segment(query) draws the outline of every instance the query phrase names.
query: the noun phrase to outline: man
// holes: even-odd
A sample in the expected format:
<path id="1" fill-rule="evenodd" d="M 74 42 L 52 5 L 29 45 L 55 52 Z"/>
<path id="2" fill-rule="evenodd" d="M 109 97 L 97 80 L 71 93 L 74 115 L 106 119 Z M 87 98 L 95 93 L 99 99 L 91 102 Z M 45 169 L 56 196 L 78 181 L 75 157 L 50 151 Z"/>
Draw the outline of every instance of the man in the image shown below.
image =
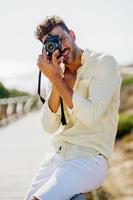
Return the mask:
<path id="1" fill-rule="evenodd" d="M 76 38 L 74 32 L 68 28 L 63 20 L 57 16 L 52 16 L 47 18 L 36 28 L 36 36 L 43 44 L 46 40 L 49 33 L 52 35 L 58 35 L 61 43 L 61 56 L 59 50 L 54 51 L 50 61 L 45 50 L 38 58 L 37 64 L 42 73 L 49 79 L 50 88 L 47 92 L 46 102 L 43 106 L 42 113 L 42 124 L 45 131 L 53 136 L 51 140 L 51 147 L 50 151 L 45 158 L 40 168 L 33 181 L 25 199 L 26 200 L 66 200 L 71 198 L 76 194 L 92 191 L 100 186 L 106 178 L 109 166 L 108 164 L 108 160 L 112 154 L 116 135 L 119 117 L 118 112 L 120 102 L 119 101 L 120 89 L 122 80 L 117 62 L 115 60 L 112 56 L 86 49 L 84 50 L 77 46 L 75 40 Z M 60 97 L 62 98 L 64 105 L 64 110 L 67 124 L 62 127 L 61 120 Z M 63 62 L 64 68 L 60 67 Z"/>

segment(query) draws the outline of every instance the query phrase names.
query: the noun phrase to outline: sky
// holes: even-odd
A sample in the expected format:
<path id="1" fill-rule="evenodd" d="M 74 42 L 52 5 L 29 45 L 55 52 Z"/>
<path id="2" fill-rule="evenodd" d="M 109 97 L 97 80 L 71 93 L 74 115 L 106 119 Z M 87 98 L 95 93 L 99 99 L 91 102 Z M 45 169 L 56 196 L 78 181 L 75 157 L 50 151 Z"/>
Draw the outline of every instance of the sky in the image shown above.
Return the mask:
<path id="1" fill-rule="evenodd" d="M 0 23 L 1 27 L 0 36 L 0 78 L 5 77 L 12 77 L 14 76 L 37 71 L 38 69 L 36 65 L 38 55 L 41 53 L 42 44 L 34 37 L 34 32 L 36 27 L 46 16 L 51 15 L 58 15 L 62 17 L 65 21 L 70 29 L 74 30 L 77 38 L 76 43 L 82 48 L 87 48 L 108 53 L 115 57 L 119 64 L 126 64 L 133 63 L 133 1 L 131 0 L 65 0 L 67 1 L 59 0 L 4 0 L 0 0 Z"/>

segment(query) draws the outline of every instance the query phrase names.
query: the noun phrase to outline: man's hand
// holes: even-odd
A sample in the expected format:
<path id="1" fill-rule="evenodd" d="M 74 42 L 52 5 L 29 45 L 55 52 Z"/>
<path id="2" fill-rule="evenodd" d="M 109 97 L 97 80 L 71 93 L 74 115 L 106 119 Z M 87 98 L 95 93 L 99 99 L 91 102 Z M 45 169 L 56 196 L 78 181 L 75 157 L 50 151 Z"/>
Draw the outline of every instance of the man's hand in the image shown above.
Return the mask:
<path id="1" fill-rule="evenodd" d="M 52 54 L 52 57 L 51 61 L 49 60 L 48 59 L 47 53 L 45 51 L 43 54 L 39 55 L 37 62 L 37 64 L 39 68 L 42 72 L 44 74 L 48 77 L 51 82 L 54 82 L 52 81 L 56 78 L 63 78 L 63 73 L 61 67 L 60 69 L 60 64 L 63 60 L 63 56 L 58 59 L 57 58 L 59 55 L 59 51 L 57 50 Z"/>
<path id="2" fill-rule="evenodd" d="M 71 74 L 69 70 L 66 70 L 64 78 L 63 77 L 63 73 L 60 67 L 60 62 L 64 61 L 63 60 L 63 57 L 59 58 L 61 59 L 57 59 L 59 53 L 60 52 L 56 51 L 52 54 L 52 58 L 51 61 L 48 60 L 47 55 L 45 52 L 43 55 L 39 55 L 38 62 L 37 64 L 41 71 L 46 75 L 56 88 L 57 89 L 59 94 L 62 98 L 66 105 L 70 108 L 74 107 L 73 106 L 72 99 L 73 92 L 73 89 L 72 89 L 76 79 L 76 74 Z M 56 111 L 58 107 L 58 105 L 56 105 L 56 109 L 55 110 L 54 106 L 51 106 L 53 103 L 52 104 L 50 99 L 49 101 L 49 105 L 53 111 L 57 112 Z M 59 95 L 58 97 L 57 104 L 59 104 Z"/>

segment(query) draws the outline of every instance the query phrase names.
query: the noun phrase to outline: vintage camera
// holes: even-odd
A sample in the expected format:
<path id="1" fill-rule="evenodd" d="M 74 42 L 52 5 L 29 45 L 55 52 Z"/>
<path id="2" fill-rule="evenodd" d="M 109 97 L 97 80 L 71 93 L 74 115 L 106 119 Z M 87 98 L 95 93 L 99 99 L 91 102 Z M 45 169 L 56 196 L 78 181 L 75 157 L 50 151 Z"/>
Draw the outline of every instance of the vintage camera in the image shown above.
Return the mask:
<path id="1" fill-rule="evenodd" d="M 44 40 L 44 44 L 42 50 L 42 54 L 44 50 L 45 49 L 48 55 L 49 59 L 50 61 L 51 59 L 52 53 L 56 50 L 58 49 L 60 53 L 58 57 L 56 58 L 58 58 L 62 55 L 61 46 L 59 35 L 54 35 L 48 34 L 48 35 L 45 41 Z M 40 97 L 41 102 L 44 103 L 45 103 L 45 99 L 41 96 L 41 70 L 39 70 L 38 86 L 38 93 Z M 63 101 L 61 97 L 60 96 L 61 108 L 61 119 L 62 125 L 66 125 L 66 123 L 67 125 L 65 116 L 64 112 Z"/>
<path id="2" fill-rule="evenodd" d="M 53 52 L 58 49 L 60 52 L 61 55 L 61 45 L 59 35 L 54 35 L 48 34 L 48 35 L 44 43 L 45 47 L 45 49 L 49 57 L 51 57 Z"/>

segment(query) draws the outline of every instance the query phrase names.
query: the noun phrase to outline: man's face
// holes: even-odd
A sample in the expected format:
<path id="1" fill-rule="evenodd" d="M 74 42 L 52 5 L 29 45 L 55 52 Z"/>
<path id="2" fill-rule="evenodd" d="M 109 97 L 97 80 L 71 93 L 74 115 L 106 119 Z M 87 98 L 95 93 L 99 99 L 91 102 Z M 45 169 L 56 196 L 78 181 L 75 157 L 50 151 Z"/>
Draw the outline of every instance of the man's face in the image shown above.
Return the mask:
<path id="1" fill-rule="evenodd" d="M 64 56 L 64 60 L 63 62 L 64 64 L 69 66 L 69 65 L 73 64 L 74 60 L 75 62 L 76 56 L 76 47 L 77 49 L 75 42 L 75 37 L 72 31 L 69 32 L 69 33 L 63 29 L 62 28 L 61 26 L 56 26 L 58 27 L 53 28 L 51 32 L 50 33 L 50 34 L 55 35 L 59 35 L 61 44 L 61 49 L 63 53 L 61 54 Z M 42 42 L 44 42 L 47 36 L 48 35 L 44 36 L 42 40 L 44 41 Z"/>

